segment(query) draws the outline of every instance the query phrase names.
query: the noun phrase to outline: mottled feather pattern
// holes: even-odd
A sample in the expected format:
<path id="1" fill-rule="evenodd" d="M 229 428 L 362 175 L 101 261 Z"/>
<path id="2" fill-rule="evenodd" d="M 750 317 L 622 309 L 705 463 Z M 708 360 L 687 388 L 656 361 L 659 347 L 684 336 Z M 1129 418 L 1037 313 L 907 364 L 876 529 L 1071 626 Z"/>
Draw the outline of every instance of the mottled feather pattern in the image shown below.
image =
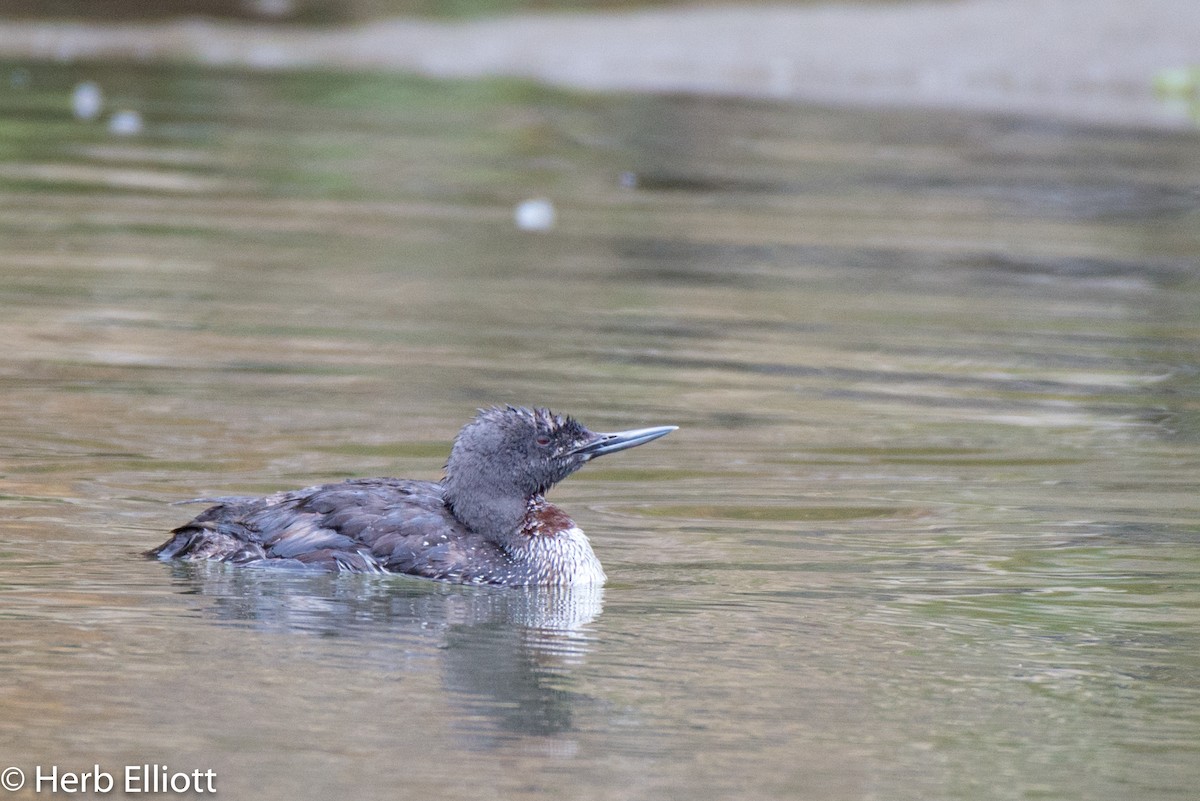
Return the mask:
<path id="1" fill-rule="evenodd" d="M 383 478 L 370 478 L 285 492 L 254 500 L 238 500 L 209 508 L 192 522 L 173 531 L 173 538 L 154 553 L 160 558 L 224 561 L 244 565 L 269 562 L 274 565 L 348 572 L 388 572 L 470 583 L 533 584 L 556 583 L 546 569 L 535 570 L 516 554 L 505 553 L 501 548 L 471 535 L 446 509 L 440 483 Z M 583 536 L 567 515 L 540 496 L 530 501 L 527 521 L 520 531 L 530 537 L 552 537 L 557 525 Z"/>
<path id="2" fill-rule="evenodd" d="M 173 531 L 170 539 L 151 554 L 162 559 L 215 560 L 238 564 L 354 572 L 392 572 L 457 582 L 514 585 L 602 584 L 605 577 L 585 535 L 566 514 L 545 500 L 544 492 L 596 456 L 636 446 L 669 433 L 673 426 L 596 435 L 575 420 L 540 408 L 528 409 L 509 406 L 484 409 L 457 434 L 441 482 L 378 478 L 358 479 L 283 492 L 256 499 L 222 498 L 189 523 Z"/>

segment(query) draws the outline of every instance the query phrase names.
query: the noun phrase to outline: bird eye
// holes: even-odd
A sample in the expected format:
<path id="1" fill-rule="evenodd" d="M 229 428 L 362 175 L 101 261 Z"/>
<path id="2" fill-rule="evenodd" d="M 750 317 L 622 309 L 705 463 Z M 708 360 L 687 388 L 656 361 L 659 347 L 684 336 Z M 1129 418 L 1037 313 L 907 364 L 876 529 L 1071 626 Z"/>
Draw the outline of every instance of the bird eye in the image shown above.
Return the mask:
<path id="1" fill-rule="evenodd" d="M 549 436 L 544 434 L 538 434 L 535 439 L 535 441 L 538 445 L 543 447 L 549 445 L 551 440 Z"/>

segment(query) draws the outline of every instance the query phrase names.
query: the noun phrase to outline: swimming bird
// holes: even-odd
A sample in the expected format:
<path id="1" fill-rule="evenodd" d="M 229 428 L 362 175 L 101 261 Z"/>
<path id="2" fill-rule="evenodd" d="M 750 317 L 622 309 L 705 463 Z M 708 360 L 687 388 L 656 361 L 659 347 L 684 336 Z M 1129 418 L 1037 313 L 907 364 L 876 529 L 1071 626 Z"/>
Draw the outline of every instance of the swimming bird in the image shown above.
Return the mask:
<path id="1" fill-rule="evenodd" d="M 457 434 L 440 482 L 386 478 L 362 478 L 282 492 L 260 498 L 197 499 L 217 503 L 173 532 L 170 539 L 146 555 L 163 560 L 212 560 L 242 565 L 301 568 L 348 572 L 397 573 L 461 583 L 523 586 L 603 584 L 606 576 L 584 533 L 564 511 L 545 500 L 546 491 L 594 458 L 644 444 L 676 430 L 678 426 L 662 426 L 609 433 L 594 433 L 574 419 L 542 409 L 509 406 L 484 409 Z"/>

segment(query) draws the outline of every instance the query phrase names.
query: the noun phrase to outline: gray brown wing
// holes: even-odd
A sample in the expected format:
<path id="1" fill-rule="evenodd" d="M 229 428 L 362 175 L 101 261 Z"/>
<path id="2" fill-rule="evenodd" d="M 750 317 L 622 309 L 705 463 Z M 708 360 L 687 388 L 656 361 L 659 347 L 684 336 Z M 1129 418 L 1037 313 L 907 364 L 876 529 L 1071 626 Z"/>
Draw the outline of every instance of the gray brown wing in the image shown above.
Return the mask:
<path id="1" fill-rule="evenodd" d="M 361 479 L 281 493 L 253 500 L 231 499 L 208 509 L 187 524 L 175 530 L 171 539 L 150 554 L 162 559 L 216 560 L 242 564 L 265 564 L 282 567 L 302 567 L 351 572 L 399 572 L 435 578 L 458 579 L 470 549 L 467 543 L 476 538 L 450 515 L 442 499 L 440 484 L 392 479 Z"/>

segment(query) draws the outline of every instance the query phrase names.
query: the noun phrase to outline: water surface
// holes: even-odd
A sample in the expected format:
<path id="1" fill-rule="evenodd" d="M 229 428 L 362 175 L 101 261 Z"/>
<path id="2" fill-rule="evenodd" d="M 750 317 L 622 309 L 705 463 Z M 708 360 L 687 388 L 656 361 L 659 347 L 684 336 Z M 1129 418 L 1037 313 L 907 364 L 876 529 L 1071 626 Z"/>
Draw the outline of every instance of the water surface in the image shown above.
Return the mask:
<path id="1" fill-rule="evenodd" d="M 1027 120 L 839 111 L 727 101 L 570 96 L 506 82 L 452 84 L 361 75 L 281 74 L 6 64 L 0 103 L 0 353 L 0 763 L 77 770 L 150 762 L 215 771 L 225 798 L 438 798 L 1189 799 L 1200 777 L 1200 403 L 1199 165 L 1196 136 L 1075 128 Z M 589 533 L 611 580 L 602 593 L 556 593 L 450 587 L 402 578 L 304 576 L 147 562 L 137 556 L 197 510 L 170 503 L 197 496 L 263 492 L 355 475 L 437 477 L 454 433 L 480 404 L 543 403 L 600 429 L 680 424 L 671 438 L 593 464 L 553 492 Z M 113 108 L 140 110 L 146 130 L 127 138 L 70 117 L 71 86 L 97 80 Z M 559 223 L 541 235 L 515 229 L 512 208 L 531 196 L 554 201 Z"/>

